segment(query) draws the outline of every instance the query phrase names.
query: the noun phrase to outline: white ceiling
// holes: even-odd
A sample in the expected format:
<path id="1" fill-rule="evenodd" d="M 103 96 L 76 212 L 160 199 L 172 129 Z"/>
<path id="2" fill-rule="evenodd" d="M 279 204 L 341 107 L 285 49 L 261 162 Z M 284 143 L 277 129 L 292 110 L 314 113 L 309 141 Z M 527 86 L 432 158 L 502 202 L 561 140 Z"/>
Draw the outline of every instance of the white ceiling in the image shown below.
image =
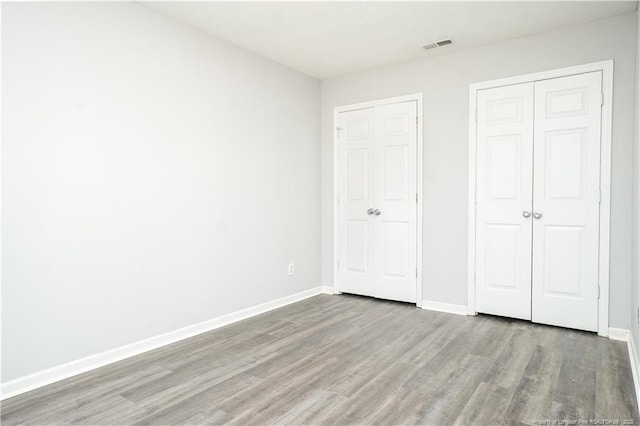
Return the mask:
<path id="1" fill-rule="evenodd" d="M 536 2 L 527 1 L 493 2 L 468 1 L 464 2 L 246 2 L 140 2 L 145 5 L 173 18 L 196 27 L 214 36 L 319 79 L 323 79 L 447 53 L 587 22 L 634 11 L 636 7 L 636 0 L 624 1 L 558 1 Z M 421 48 L 422 44 L 449 38 L 453 41 L 452 45 L 427 51 Z"/>

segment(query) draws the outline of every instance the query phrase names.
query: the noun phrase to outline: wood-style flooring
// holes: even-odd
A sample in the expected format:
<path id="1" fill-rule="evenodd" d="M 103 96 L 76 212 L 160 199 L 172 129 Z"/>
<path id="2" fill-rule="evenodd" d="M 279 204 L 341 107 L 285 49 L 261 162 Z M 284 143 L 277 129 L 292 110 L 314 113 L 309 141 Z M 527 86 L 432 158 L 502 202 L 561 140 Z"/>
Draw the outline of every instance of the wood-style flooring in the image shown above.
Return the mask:
<path id="1" fill-rule="evenodd" d="M 265 314 L 44 387 L 2 402 L 1 424 L 80 424 L 84 425 L 129 424 L 169 425 L 234 424 L 242 425 L 285 424 L 342 425 L 469 424 L 540 424 L 555 420 L 639 421 L 626 345 L 583 332 L 488 316 L 466 317 L 418 309 L 413 305 L 348 295 L 320 295 Z"/>

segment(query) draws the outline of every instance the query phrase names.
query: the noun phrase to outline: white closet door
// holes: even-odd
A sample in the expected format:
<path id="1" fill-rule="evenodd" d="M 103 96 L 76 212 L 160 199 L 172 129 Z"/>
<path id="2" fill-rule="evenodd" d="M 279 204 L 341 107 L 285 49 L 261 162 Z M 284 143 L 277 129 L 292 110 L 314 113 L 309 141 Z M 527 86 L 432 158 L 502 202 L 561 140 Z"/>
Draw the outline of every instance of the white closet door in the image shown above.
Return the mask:
<path id="1" fill-rule="evenodd" d="M 338 117 L 338 125 L 341 130 L 339 142 L 340 173 L 339 192 L 340 196 L 339 213 L 339 235 L 340 265 L 337 275 L 336 287 L 339 291 L 374 296 L 374 243 L 373 226 L 374 216 L 367 213 L 367 210 L 374 207 L 374 169 L 375 153 L 374 149 L 375 131 L 374 108 L 364 109 L 340 113 Z"/>
<path id="2" fill-rule="evenodd" d="M 600 177 L 601 86 L 602 76 L 601 71 L 535 82 L 535 115 L 533 223 L 533 294 L 532 315 L 535 322 L 593 331 L 597 331 L 598 301 L 599 182 Z"/>
<path id="3" fill-rule="evenodd" d="M 477 101 L 477 158 L 476 221 L 476 308 L 478 312 L 531 320 L 531 254 L 532 222 L 530 216 L 532 201 L 533 110 L 533 82 L 478 91 Z"/>
<path id="4" fill-rule="evenodd" d="M 417 102 L 408 102 L 379 106 L 375 108 L 376 123 L 375 128 L 375 212 L 373 216 L 375 225 L 375 297 L 416 303 L 416 259 L 417 171 L 416 157 L 417 145 Z"/>

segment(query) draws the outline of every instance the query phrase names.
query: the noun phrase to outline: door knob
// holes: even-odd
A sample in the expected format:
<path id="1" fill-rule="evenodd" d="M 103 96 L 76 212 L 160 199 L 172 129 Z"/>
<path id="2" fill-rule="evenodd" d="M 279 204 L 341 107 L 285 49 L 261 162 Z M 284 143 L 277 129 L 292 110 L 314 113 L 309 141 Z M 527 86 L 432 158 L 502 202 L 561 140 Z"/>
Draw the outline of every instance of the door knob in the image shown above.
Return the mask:
<path id="1" fill-rule="evenodd" d="M 533 218 L 536 219 L 540 219 L 542 217 L 542 213 L 534 212 L 533 214 Z"/>
<path id="2" fill-rule="evenodd" d="M 367 210 L 367 214 L 370 215 L 374 214 L 374 209 L 370 208 Z"/>
<path id="3" fill-rule="evenodd" d="M 531 212 L 524 210 L 522 213 L 522 214 L 524 218 L 528 218 L 531 217 Z"/>
<path id="4" fill-rule="evenodd" d="M 381 213 L 382 212 L 378 209 L 375 209 L 373 213 L 374 215 L 379 216 Z"/>

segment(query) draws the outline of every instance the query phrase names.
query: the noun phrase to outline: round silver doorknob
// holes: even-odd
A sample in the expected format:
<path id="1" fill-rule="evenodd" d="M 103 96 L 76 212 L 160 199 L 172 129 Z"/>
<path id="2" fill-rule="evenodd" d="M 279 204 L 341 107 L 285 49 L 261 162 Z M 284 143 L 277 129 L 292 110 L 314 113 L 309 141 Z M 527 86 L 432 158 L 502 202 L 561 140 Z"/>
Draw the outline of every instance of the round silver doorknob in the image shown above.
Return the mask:
<path id="1" fill-rule="evenodd" d="M 374 214 L 374 209 L 370 208 L 367 210 L 367 214 L 370 215 Z"/>
<path id="2" fill-rule="evenodd" d="M 536 219 L 540 219 L 542 217 L 542 213 L 534 212 L 533 214 L 533 218 Z"/>
<path id="3" fill-rule="evenodd" d="M 375 209 L 373 213 L 374 215 L 379 216 L 381 213 L 382 212 L 378 209 Z"/>
<path id="4" fill-rule="evenodd" d="M 522 213 L 523 217 L 527 218 L 531 217 L 531 212 L 524 210 Z"/>

